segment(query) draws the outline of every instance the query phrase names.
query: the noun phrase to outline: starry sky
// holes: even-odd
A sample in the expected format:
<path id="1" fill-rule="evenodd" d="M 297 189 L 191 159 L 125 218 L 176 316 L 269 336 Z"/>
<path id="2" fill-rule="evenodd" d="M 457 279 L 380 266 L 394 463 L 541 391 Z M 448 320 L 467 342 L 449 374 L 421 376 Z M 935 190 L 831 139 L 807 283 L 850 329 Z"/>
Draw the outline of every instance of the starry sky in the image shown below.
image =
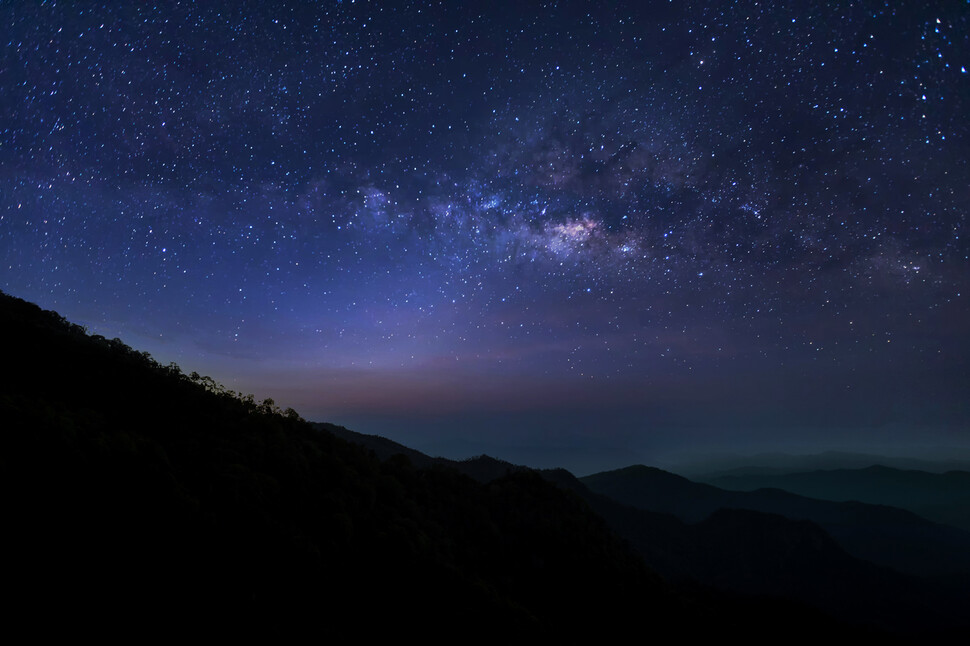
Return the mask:
<path id="1" fill-rule="evenodd" d="M 869 448 L 970 445 L 970 248 L 966 221 L 970 204 L 970 3 L 897 1 L 381 2 L 227 2 L 93 3 L 24 0 L 0 4 L 0 288 L 152 355 L 320 421 L 330 421 L 453 458 L 485 453 L 536 466 L 565 466 L 581 473 L 697 450 Z"/>

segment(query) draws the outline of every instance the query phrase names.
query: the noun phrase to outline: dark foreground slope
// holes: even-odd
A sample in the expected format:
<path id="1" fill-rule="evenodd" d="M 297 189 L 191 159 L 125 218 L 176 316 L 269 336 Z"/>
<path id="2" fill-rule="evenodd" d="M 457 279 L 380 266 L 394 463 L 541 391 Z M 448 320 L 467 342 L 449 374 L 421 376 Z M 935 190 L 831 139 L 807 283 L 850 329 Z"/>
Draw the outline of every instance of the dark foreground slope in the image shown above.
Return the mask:
<path id="1" fill-rule="evenodd" d="M 89 336 L 57 315 L 0 294 L 0 337 L 4 341 L 0 409 L 3 431 L 0 470 L 4 522 L 3 585 L 14 605 L 4 607 L 5 621 L 27 620 L 39 630 L 73 626 L 150 631 L 175 627 L 199 619 L 221 631 L 304 626 L 326 636 L 334 633 L 452 635 L 471 630 L 474 635 L 562 636 L 607 635 L 648 620 L 680 629 L 697 625 L 698 611 L 689 609 L 575 496 L 568 495 L 532 473 L 516 474 L 484 486 L 452 469 L 415 469 L 404 458 L 380 462 L 360 448 L 311 427 L 293 414 L 222 389 L 209 380 L 161 366 L 119 342 Z"/>
<path id="2" fill-rule="evenodd" d="M 802 607 L 775 601 L 759 602 L 675 589 L 658 576 L 577 496 L 530 472 L 516 472 L 483 484 L 447 466 L 414 467 L 405 457 L 380 461 L 368 451 L 309 425 L 294 414 L 223 389 L 211 380 L 160 365 L 116 340 L 92 337 L 54 313 L 0 293 L 0 331 L 4 359 L 0 376 L 0 507 L 4 515 L 4 549 L 0 557 L 5 604 L 0 614 L 6 628 L 30 628 L 32 636 L 62 631 L 134 638 L 170 631 L 252 635 L 264 630 L 338 639 L 416 635 L 435 641 L 613 640 L 634 631 L 652 636 L 707 637 L 726 632 L 765 642 L 795 624 L 806 640 L 844 627 Z"/>

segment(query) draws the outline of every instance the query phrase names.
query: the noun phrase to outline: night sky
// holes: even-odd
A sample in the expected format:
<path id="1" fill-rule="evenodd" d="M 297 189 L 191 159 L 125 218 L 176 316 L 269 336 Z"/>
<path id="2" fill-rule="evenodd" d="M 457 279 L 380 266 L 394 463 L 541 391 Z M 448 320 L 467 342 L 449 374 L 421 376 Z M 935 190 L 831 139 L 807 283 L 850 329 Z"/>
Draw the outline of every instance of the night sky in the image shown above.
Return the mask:
<path id="1" fill-rule="evenodd" d="M 970 445 L 970 72 L 970 2 L 947 2 L 345 2 L 7 2 L 0 6 L 0 288 L 181 367 L 302 413 L 454 458 L 483 453 L 536 466 L 565 466 L 581 473 L 700 450 L 895 450 Z"/>

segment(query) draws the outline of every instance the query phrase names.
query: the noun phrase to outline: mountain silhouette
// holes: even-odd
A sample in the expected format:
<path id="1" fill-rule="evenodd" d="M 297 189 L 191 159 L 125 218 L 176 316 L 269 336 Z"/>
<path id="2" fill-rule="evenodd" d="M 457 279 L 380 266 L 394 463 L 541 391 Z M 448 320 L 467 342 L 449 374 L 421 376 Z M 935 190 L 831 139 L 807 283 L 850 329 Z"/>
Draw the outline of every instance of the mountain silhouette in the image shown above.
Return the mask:
<path id="1" fill-rule="evenodd" d="M 777 475 L 824 470 L 848 470 L 863 469 L 876 465 L 906 470 L 914 470 L 939 473 L 956 470 L 970 470 L 970 448 L 948 447 L 937 451 L 932 460 L 927 457 L 836 451 L 827 451 L 811 454 L 765 453 L 750 455 L 739 455 L 723 453 L 689 459 L 670 470 L 696 481 L 708 481 L 713 478 L 729 475 Z"/>
<path id="2" fill-rule="evenodd" d="M 413 633 L 440 639 L 475 626 L 476 638 L 510 635 L 548 639 L 580 635 L 611 635 L 651 617 L 662 624 L 690 626 L 693 613 L 582 501 L 531 473 L 512 474 L 484 486 L 451 468 L 418 469 L 402 456 L 381 462 L 366 451 L 265 402 L 225 390 L 209 379 L 163 365 L 117 341 L 87 335 L 82 328 L 24 301 L 0 293 L 0 334 L 6 343 L 0 393 L 2 501 L 5 517 L 4 586 L 16 593 L 3 614 L 10 619 L 41 625 L 49 615 L 66 625 L 121 631 L 208 625 L 250 633 L 257 629 L 300 627 L 318 634 L 388 635 Z"/>
<path id="3" fill-rule="evenodd" d="M 708 483 L 727 490 L 748 491 L 765 488 L 774 488 L 818 499 L 836 501 L 855 501 L 892 506 L 908 510 L 930 520 L 970 531 L 970 471 L 952 471 L 936 473 L 910 469 L 898 469 L 878 464 L 860 469 L 838 469 L 779 474 L 724 475 L 703 480 Z"/>
<path id="4" fill-rule="evenodd" d="M 893 610 L 910 599 L 888 578 L 848 556 L 817 526 L 753 512 L 719 512 L 692 526 L 670 515 L 641 511 L 593 493 L 566 471 L 538 472 L 487 457 L 455 462 L 433 459 L 372 435 L 362 446 L 345 428 L 308 424 L 295 412 L 224 388 L 209 378 L 158 362 L 118 340 L 92 335 L 59 315 L 0 292 L 0 336 L 4 341 L 4 369 L 0 374 L 0 497 L 5 520 L 4 585 L 9 594 L 3 615 L 9 627 L 29 627 L 38 635 L 63 629 L 112 637 L 192 632 L 214 636 L 303 635 L 344 639 L 389 638 L 418 633 L 427 641 L 611 641 L 646 632 L 655 638 L 714 638 L 727 632 L 764 643 L 798 625 L 795 641 L 816 640 L 835 633 L 853 638 L 949 626 L 944 602 L 941 622 L 917 611 L 912 624 L 885 622 L 865 604 L 852 606 L 865 616 L 832 613 L 813 596 L 790 593 L 811 581 L 839 597 L 837 574 L 862 581 L 845 589 L 866 592 Z M 833 572 L 831 577 L 803 578 L 812 572 Z"/>
<path id="5" fill-rule="evenodd" d="M 824 528 L 846 551 L 857 557 L 904 572 L 926 576 L 955 577 L 965 581 L 970 577 L 970 533 L 951 527 L 930 522 L 910 512 L 892 507 L 855 502 L 837 502 L 808 498 L 777 489 L 761 489 L 753 491 L 728 491 L 708 484 L 698 483 L 653 467 L 639 465 L 591 475 L 580 480 L 593 491 L 605 495 L 617 501 L 640 509 L 671 514 L 687 522 L 700 522 L 719 509 L 742 509 L 777 514 L 793 520 L 809 520 Z"/>
<path id="6" fill-rule="evenodd" d="M 776 513 L 718 507 L 723 492 L 656 468 L 638 466 L 579 479 L 564 469 L 541 470 L 542 477 L 578 495 L 642 556 L 648 565 L 678 585 L 687 587 L 696 598 L 699 589 L 748 595 L 809 605 L 848 622 L 891 629 L 899 633 L 924 633 L 927 626 L 958 628 L 964 625 L 963 610 L 968 591 L 965 578 L 950 586 L 899 573 L 852 556 L 818 524 L 805 520 L 793 520 Z M 585 481 L 611 478 L 620 473 L 646 485 L 639 500 L 667 510 L 654 511 L 621 503 L 588 487 Z M 420 459 L 452 467 L 485 482 L 513 471 L 527 469 L 484 456 L 458 461 L 418 454 Z M 364 435 L 343 429 L 345 439 L 390 457 L 400 445 L 377 436 Z M 670 512 L 679 508 L 691 508 L 689 522 Z M 717 596 L 721 608 L 727 603 L 723 596 Z M 806 612 L 805 606 L 798 606 L 798 614 Z"/>

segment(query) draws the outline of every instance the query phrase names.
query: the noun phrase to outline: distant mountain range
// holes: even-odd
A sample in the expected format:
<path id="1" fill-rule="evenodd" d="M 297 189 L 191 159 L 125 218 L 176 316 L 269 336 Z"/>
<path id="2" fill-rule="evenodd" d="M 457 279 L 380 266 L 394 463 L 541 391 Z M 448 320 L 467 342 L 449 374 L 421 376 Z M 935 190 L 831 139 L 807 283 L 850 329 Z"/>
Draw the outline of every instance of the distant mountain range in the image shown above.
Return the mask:
<path id="1" fill-rule="evenodd" d="M 970 533 L 953 527 L 933 523 L 910 512 L 892 507 L 855 502 L 835 502 L 804 497 L 778 489 L 760 489 L 753 491 L 729 491 L 694 481 L 651 467 L 635 466 L 624 469 L 592 475 L 581 479 L 591 490 L 633 507 L 672 514 L 687 522 L 699 522 L 720 509 L 742 509 L 777 514 L 795 520 L 808 520 L 822 526 L 849 554 L 902 571 L 920 575 L 945 576 L 970 576 Z"/>
<path id="2" fill-rule="evenodd" d="M 791 599 L 811 604 L 843 619 L 866 617 L 876 624 L 906 631 L 938 621 L 945 625 L 961 613 L 970 591 L 970 534 L 930 522 L 904 511 L 878 505 L 843 504 L 814 500 L 776 490 L 750 494 L 726 491 L 643 465 L 579 478 L 562 469 L 539 471 L 548 480 L 577 493 L 658 572 L 677 582 L 691 581 L 733 592 Z M 527 468 L 485 456 L 461 461 L 433 458 L 386 439 L 339 429 L 340 436 L 386 459 L 398 452 L 421 464 L 448 465 L 484 483 Z"/>
<path id="3" fill-rule="evenodd" d="M 840 451 L 827 451 L 819 453 L 801 454 L 777 453 L 761 453 L 753 455 L 719 454 L 684 460 L 671 465 L 666 469 L 692 479 L 706 481 L 720 476 L 733 475 L 780 475 L 821 470 L 862 469 L 874 466 L 884 466 L 898 469 L 942 473 L 955 470 L 970 471 L 970 448 L 947 447 L 933 450 L 925 449 L 921 453 L 934 457 L 887 455 Z"/>
<path id="4" fill-rule="evenodd" d="M 32 626 L 40 635 L 53 620 L 77 633 L 134 636 L 203 628 L 211 635 L 276 635 L 291 630 L 319 637 L 342 635 L 390 638 L 414 633 L 429 641 L 479 640 L 614 641 L 638 634 L 707 640 L 734 633 L 754 642 L 843 638 L 948 639 L 968 629 L 968 534 L 890 507 L 815 500 L 779 491 L 732 492 L 641 465 L 578 479 L 564 470 L 537 471 L 485 456 L 459 462 L 431 457 L 378 436 L 361 435 L 334 425 L 305 423 L 296 412 L 228 390 L 206 377 L 161 365 L 117 340 L 97 337 L 53 313 L 0 292 L 0 338 L 5 343 L 0 381 L 0 506 L 4 511 L 3 581 L 10 600 L 0 613 L 8 626 Z"/>
<path id="5" fill-rule="evenodd" d="M 892 506 L 911 511 L 925 518 L 970 531 L 970 471 L 951 471 L 943 473 L 896 469 L 880 465 L 859 469 L 816 470 L 812 472 L 772 474 L 736 473 L 709 478 L 704 481 L 727 490 L 746 491 L 767 488 L 781 489 L 804 496 L 831 501 L 853 501 Z"/>

